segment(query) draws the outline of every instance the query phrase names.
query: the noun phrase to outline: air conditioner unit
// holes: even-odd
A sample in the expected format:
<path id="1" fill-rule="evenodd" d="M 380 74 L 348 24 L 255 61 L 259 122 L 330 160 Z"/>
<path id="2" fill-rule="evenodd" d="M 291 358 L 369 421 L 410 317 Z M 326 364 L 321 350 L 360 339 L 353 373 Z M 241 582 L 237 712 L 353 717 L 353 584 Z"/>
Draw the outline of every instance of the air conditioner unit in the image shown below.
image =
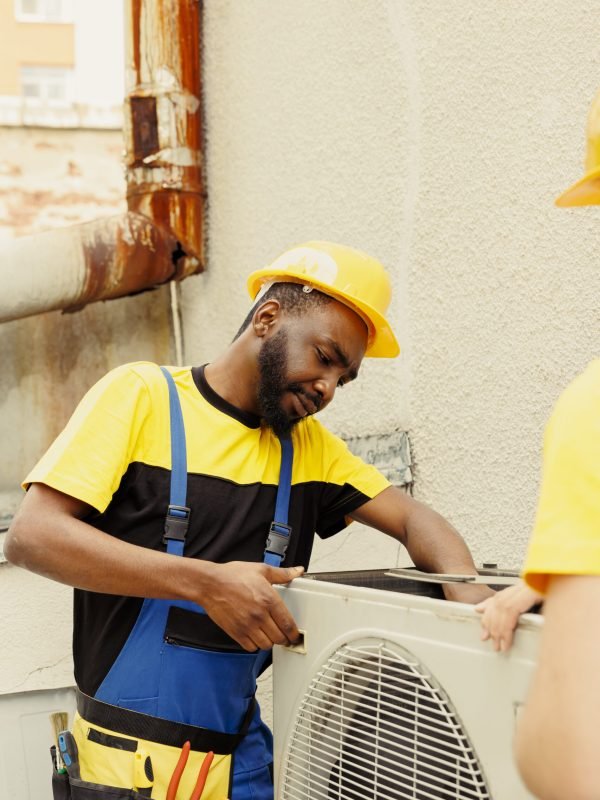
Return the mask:
<path id="1" fill-rule="evenodd" d="M 536 657 L 542 618 L 536 614 L 523 615 L 511 652 L 501 655 L 480 640 L 480 618 L 471 606 L 445 601 L 439 584 L 419 582 L 380 571 L 329 573 L 302 578 L 279 590 L 305 636 L 301 646 L 274 649 L 274 673 L 275 797 L 279 800 L 524 800 L 531 797 L 518 777 L 512 758 L 512 740 L 517 716 L 524 701 Z"/>

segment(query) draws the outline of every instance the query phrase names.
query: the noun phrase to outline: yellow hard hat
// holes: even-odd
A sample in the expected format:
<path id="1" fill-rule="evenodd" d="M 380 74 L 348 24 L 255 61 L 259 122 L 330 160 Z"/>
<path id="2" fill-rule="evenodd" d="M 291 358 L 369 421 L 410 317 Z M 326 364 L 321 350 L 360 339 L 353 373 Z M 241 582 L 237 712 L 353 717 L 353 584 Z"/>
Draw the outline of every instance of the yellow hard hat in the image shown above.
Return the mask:
<path id="1" fill-rule="evenodd" d="M 369 332 L 366 356 L 375 357 L 395 357 L 401 352 L 396 338 L 385 316 L 391 297 L 391 286 L 389 276 L 381 263 L 367 254 L 350 247 L 330 242 L 312 241 L 286 251 L 267 267 L 253 272 L 248 279 L 247 284 L 251 299 L 255 299 L 265 283 L 294 282 L 309 285 L 345 304 L 361 317 L 366 324 Z"/>
<path id="2" fill-rule="evenodd" d="M 593 205 L 600 204 L 600 92 L 599 91 L 592 103 L 589 114 L 587 126 L 587 151 L 585 165 L 586 174 L 556 199 L 555 204 L 562 207 Z"/>

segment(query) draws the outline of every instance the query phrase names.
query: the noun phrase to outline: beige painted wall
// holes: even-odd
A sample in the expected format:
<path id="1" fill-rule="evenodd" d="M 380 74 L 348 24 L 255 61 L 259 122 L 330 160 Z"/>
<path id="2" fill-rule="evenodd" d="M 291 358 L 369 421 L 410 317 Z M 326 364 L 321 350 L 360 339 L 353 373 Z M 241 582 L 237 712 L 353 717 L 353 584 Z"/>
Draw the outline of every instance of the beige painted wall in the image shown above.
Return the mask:
<path id="1" fill-rule="evenodd" d="M 21 66 L 51 66 L 72 67 L 74 60 L 74 26 L 69 24 L 27 23 L 16 21 L 14 11 L 14 0 L 0 0 L 0 95 L 19 95 L 21 87 L 19 70 Z"/>
<path id="2" fill-rule="evenodd" d="M 553 198 L 582 171 L 585 117 L 600 76 L 600 52 L 597 46 L 600 10 L 595 3 L 575 4 L 569 1 L 420 3 L 409 0 L 254 1 L 216 0 L 206 5 L 205 59 L 208 187 L 210 202 L 208 271 L 182 286 L 187 361 L 208 361 L 233 334 L 248 306 L 243 277 L 290 245 L 312 238 L 338 239 L 374 252 L 390 267 L 395 281 L 395 298 L 391 313 L 404 350 L 400 360 L 365 363 L 357 385 L 345 389 L 325 417 L 336 432 L 351 435 L 405 428 L 410 431 L 416 470 L 415 492 L 455 522 L 479 559 L 517 567 L 522 559 L 536 501 L 542 428 L 554 400 L 565 383 L 600 351 L 598 308 L 600 277 L 596 253 L 600 221 L 596 209 L 563 211 L 553 208 Z M 352 542 L 336 541 L 317 549 L 315 564 L 327 569 L 360 563 L 360 556 L 385 564 L 396 553 L 365 546 L 364 532 L 356 531 Z"/>

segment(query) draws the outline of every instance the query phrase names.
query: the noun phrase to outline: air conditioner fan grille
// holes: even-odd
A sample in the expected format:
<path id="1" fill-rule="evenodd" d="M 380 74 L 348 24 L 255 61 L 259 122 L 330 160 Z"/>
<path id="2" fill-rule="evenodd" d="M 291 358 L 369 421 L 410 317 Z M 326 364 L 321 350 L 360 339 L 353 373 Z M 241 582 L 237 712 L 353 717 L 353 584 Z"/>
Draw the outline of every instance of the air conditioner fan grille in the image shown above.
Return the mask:
<path id="1" fill-rule="evenodd" d="M 476 755 L 449 699 L 424 666 L 403 648 L 383 639 L 366 639 L 342 646 L 328 660 L 314 677 L 304 697 L 294 722 L 283 774 L 281 800 L 490 800 L 490 796 Z"/>

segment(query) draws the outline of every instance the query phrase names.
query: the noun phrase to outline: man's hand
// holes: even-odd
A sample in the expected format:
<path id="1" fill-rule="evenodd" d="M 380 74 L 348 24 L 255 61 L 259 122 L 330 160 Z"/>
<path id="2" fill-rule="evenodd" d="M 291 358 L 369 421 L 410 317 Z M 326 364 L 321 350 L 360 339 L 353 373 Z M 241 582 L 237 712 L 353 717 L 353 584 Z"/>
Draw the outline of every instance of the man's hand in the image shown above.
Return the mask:
<path id="1" fill-rule="evenodd" d="M 492 597 L 478 604 L 475 610 L 482 615 L 481 619 L 482 631 L 481 636 L 482 642 L 491 639 L 495 651 L 507 652 L 513 644 L 514 632 L 518 624 L 520 615 L 528 611 L 535 605 L 541 602 L 542 596 L 529 587 L 522 580 L 517 584 L 498 592 Z"/>
<path id="2" fill-rule="evenodd" d="M 304 567 L 278 568 L 258 563 L 231 562 L 212 565 L 203 596 L 203 606 L 211 618 L 246 650 L 269 649 L 275 644 L 288 645 L 298 640 L 300 636 L 296 623 L 279 595 L 273 588 L 273 584 L 286 584 L 304 573 Z"/>
<path id="3" fill-rule="evenodd" d="M 303 567 L 281 569 L 258 563 L 235 562 L 219 564 L 198 559 L 181 557 L 124 542 L 89 525 L 80 519 L 90 510 L 83 503 L 42 484 L 33 484 L 13 521 L 5 546 L 6 557 L 13 563 L 67 584 L 89 591 L 134 597 L 191 600 L 203 606 L 214 621 L 247 650 L 268 649 L 275 643 L 288 644 L 297 640 L 300 634 L 292 617 L 272 584 L 286 584 L 304 573 Z"/>

